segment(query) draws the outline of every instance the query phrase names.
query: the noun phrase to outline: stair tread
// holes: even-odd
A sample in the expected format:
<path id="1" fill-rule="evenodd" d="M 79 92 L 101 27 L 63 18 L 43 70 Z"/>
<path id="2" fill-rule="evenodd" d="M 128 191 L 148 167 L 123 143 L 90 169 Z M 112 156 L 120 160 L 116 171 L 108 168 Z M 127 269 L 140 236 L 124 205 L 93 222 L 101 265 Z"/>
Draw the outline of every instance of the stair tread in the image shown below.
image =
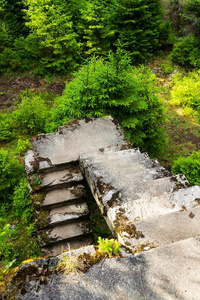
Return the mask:
<path id="1" fill-rule="evenodd" d="M 40 246 L 43 247 L 47 245 L 52 244 L 59 242 L 68 240 L 87 234 L 91 232 L 90 223 L 89 221 L 85 221 L 83 222 L 68 224 L 57 226 L 51 229 L 46 229 L 38 231 L 38 235 Z"/>
<path id="2" fill-rule="evenodd" d="M 48 211 L 41 210 L 35 212 L 35 216 L 36 224 L 38 229 L 46 227 L 52 227 L 59 224 L 64 223 L 69 223 L 75 221 L 79 218 L 87 216 L 89 212 L 88 207 L 86 202 L 82 202 L 84 203 L 78 203 L 52 209 Z"/>
<path id="3" fill-rule="evenodd" d="M 129 230 L 120 233 L 121 239 L 123 239 L 126 244 L 132 247 L 137 247 L 143 245 L 148 245 L 155 247 L 164 245 L 182 240 L 199 235 L 200 235 L 200 206 L 198 206 L 188 210 L 175 212 L 164 215 L 160 215 L 151 219 L 147 219 L 139 222 L 131 223 L 135 226 L 131 226 L 129 223 L 129 228 L 133 228 L 132 233 L 128 231 Z"/>
<path id="4" fill-rule="evenodd" d="M 59 205 L 65 202 L 77 199 L 84 198 L 86 195 L 85 189 L 83 185 L 78 185 L 70 187 L 59 189 L 51 191 L 48 192 L 45 196 L 44 200 L 41 205 L 41 207 L 49 207 Z"/>
<path id="5" fill-rule="evenodd" d="M 41 184 L 41 187 L 46 187 L 58 185 L 71 182 L 78 182 L 84 179 L 83 178 L 83 177 L 79 167 L 77 166 L 78 167 L 69 168 L 55 172 L 48 173 L 43 176 Z"/>

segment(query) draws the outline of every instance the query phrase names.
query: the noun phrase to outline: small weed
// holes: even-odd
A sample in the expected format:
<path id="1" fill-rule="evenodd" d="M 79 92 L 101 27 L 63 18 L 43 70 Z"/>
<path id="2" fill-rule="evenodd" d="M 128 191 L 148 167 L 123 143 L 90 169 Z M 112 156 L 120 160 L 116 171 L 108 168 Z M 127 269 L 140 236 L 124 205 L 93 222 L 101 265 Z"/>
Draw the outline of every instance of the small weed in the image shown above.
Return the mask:
<path id="1" fill-rule="evenodd" d="M 78 266 L 78 261 L 76 257 L 69 256 L 66 254 L 67 255 L 62 255 L 59 260 L 58 266 L 58 270 L 62 271 L 65 275 L 69 274 L 71 272 L 77 272 L 78 268 L 79 264 Z"/>

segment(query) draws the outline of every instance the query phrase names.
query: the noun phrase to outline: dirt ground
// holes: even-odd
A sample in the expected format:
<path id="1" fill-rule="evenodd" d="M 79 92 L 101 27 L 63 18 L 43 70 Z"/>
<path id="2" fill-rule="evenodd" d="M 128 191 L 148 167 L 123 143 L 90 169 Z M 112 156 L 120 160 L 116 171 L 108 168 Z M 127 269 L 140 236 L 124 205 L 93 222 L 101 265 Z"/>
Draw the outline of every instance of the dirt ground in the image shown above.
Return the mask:
<path id="1" fill-rule="evenodd" d="M 25 90 L 29 90 L 37 92 L 42 92 L 40 91 L 54 93 L 60 95 L 62 95 L 62 93 L 65 87 L 65 80 L 69 80 L 69 78 L 64 79 L 58 78 L 54 78 L 51 82 L 50 80 L 42 79 L 36 76 L 18 76 L 7 78 L 9 77 L 0 76 L 0 111 L 8 108 L 13 106 L 18 98 L 20 93 Z"/>

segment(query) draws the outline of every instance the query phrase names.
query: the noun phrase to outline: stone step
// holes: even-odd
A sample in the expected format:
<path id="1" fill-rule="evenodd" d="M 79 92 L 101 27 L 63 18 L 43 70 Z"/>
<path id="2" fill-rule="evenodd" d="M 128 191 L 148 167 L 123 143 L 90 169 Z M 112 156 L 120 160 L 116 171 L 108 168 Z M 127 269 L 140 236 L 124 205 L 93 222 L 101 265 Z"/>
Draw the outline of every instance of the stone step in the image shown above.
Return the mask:
<path id="1" fill-rule="evenodd" d="M 66 187 L 70 185 L 78 183 L 82 181 L 83 181 L 83 176 L 78 165 L 77 167 L 67 168 L 67 169 L 40 175 L 35 174 L 31 176 L 31 186 L 33 190 L 52 190 L 61 187 L 61 186 Z"/>
<path id="2" fill-rule="evenodd" d="M 55 226 L 63 224 L 71 223 L 77 220 L 78 219 L 86 219 L 89 213 L 88 207 L 86 202 L 82 203 L 76 204 L 73 204 L 66 206 L 50 209 L 52 210 L 43 210 L 35 211 L 35 217 L 36 225 L 38 229 L 49 228 L 55 227 Z"/>
<path id="3" fill-rule="evenodd" d="M 79 200 L 85 201 L 86 197 L 86 191 L 84 186 L 79 184 L 66 188 L 59 189 L 51 191 L 49 191 L 45 196 L 44 194 L 44 199 L 42 203 L 40 204 L 41 208 L 45 209 L 49 209 L 63 206 L 67 205 L 71 205 L 73 203 L 80 202 Z"/>
<path id="4" fill-rule="evenodd" d="M 45 256 L 50 255 L 55 256 L 59 255 L 64 252 L 67 251 L 75 249 L 78 249 L 85 246 L 93 244 L 93 238 L 91 234 L 88 234 L 88 235 L 80 237 L 77 239 L 66 242 L 59 243 L 55 245 L 41 248 L 42 256 Z"/>
<path id="5" fill-rule="evenodd" d="M 159 216 L 139 222 L 129 224 L 125 226 L 118 235 L 120 241 L 125 245 L 133 249 L 142 249 L 146 248 L 146 250 L 155 247 L 161 246 L 200 235 L 200 206 L 198 206 L 188 210 L 175 212 L 164 215 Z"/>
<path id="6" fill-rule="evenodd" d="M 78 241 L 79 237 L 89 234 L 90 232 L 91 234 L 91 225 L 89 221 L 84 221 L 82 222 L 78 221 L 77 223 L 61 225 L 51 229 L 45 229 L 38 231 L 38 237 L 40 246 L 43 247 L 63 242 L 67 242 L 71 240 L 77 239 Z"/>
<path id="7" fill-rule="evenodd" d="M 108 209 L 107 214 L 107 221 L 112 232 L 116 233 L 117 232 L 121 231 L 121 227 L 129 223 L 151 219 L 171 213 L 181 211 L 186 209 L 189 210 L 199 205 L 200 199 L 199 201 L 200 189 L 199 185 L 187 188 L 178 190 L 174 192 L 161 195 L 153 197 L 142 198 L 134 200 L 130 198 L 126 198 L 124 202 L 123 199 L 120 204 L 115 206 Z"/>

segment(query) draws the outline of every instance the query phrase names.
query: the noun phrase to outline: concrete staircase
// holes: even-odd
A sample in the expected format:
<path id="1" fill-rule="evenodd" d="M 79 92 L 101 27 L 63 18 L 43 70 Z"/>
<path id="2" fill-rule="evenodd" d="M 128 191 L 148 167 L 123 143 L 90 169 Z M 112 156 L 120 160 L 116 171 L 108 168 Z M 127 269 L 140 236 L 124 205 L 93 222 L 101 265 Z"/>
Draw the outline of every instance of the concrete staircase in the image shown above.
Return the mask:
<path id="1" fill-rule="evenodd" d="M 46 169 L 30 175 L 29 179 L 32 190 L 32 194 L 31 196 L 33 204 L 36 224 L 38 231 L 39 242 L 43 255 L 58 255 L 64 250 L 77 248 L 92 243 L 91 227 L 88 215 L 89 211 L 86 201 L 86 192 L 84 187 L 82 174 L 78 165 L 67 164 L 69 165 L 61 165 L 54 168 L 46 168 Z"/>
<path id="2" fill-rule="evenodd" d="M 26 156 L 26 169 L 32 188 L 32 199 L 40 244 L 43 254 L 57 254 L 62 251 L 62 247 L 66 248 L 70 241 L 70 248 L 76 248 L 82 245 L 86 245 L 91 242 L 91 230 L 88 218 L 88 210 L 83 182 L 87 180 L 94 197 L 104 217 L 114 236 L 125 246 L 133 251 L 148 250 L 155 247 L 161 246 L 200 235 L 200 186 L 190 186 L 184 175 L 175 176 L 159 164 L 157 160 L 153 160 L 145 153 L 141 153 L 138 149 L 134 149 L 124 138 L 123 133 L 116 121 L 110 117 L 103 119 L 95 119 L 76 121 L 59 128 L 57 133 L 37 136 L 33 142 L 33 150 L 29 150 Z"/>
<path id="3" fill-rule="evenodd" d="M 147 154 L 143 154 L 137 149 L 130 149 L 119 151 L 107 151 L 87 157 L 82 157 L 81 162 L 81 167 L 102 213 L 115 237 L 124 245 L 134 251 L 152 248 L 200 235 L 200 186 L 190 186 L 184 175 L 175 176 L 164 168 L 160 166 L 158 162 L 149 158 Z"/>

